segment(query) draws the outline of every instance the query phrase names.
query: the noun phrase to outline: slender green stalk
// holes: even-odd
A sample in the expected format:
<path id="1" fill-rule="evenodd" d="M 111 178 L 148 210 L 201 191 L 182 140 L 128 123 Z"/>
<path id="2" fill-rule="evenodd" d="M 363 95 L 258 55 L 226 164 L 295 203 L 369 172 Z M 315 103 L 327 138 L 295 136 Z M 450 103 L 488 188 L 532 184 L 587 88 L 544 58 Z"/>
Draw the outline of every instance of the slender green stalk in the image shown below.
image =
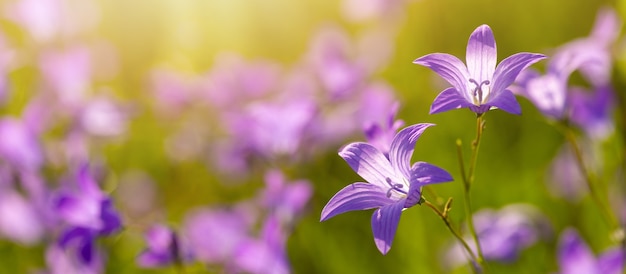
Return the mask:
<path id="1" fill-rule="evenodd" d="M 593 176 L 586 166 L 584 160 L 582 153 L 575 136 L 573 132 L 568 128 L 565 135 L 570 144 L 572 148 L 578 165 L 581 172 L 582 173 L 593 200 L 601 211 L 605 220 L 609 226 L 614 227 L 620 227 L 616 219 L 609 208 L 603 201 L 594 182 Z"/>
<path id="2" fill-rule="evenodd" d="M 471 155 L 469 168 L 467 173 L 464 171 L 466 170 L 463 158 L 462 147 L 461 141 L 457 139 L 457 151 L 464 189 L 464 205 L 469 230 L 477 249 L 478 257 L 477 261 L 486 272 L 487 267 L 477 234 L 473 222 L 470 192 L 471 186 L 474 181 L 474 174 L 477 161 L 479 146 L 480 148 L 480 142 L 484 126 L 484 122 L 481 115 L 477 115 L 476 128 L 476 137 L 472 144 L 472 155 Z"/>
<path id="3" fill-rule="evenodd" d="M 574 133 L 570 127 L 566 127 L 564 135 L 572 147 L 578 165 L 581 172 L 582 173 L 588 188 L 592 199 L 596 205 L 601 211 L 605 221 L 612 231 L 609 237 L 613 240 L 617 240 L 620 244 L 621 247 L 624 252 L 624 259 L 626 259 L 626 238 L 624 234 L 624 229 L 620 226 L 619 222 L 610 208 L 604 201 L 600 195 L 598 187 L 599 182 L 594 179 L 595 177 L 587 167 L 585 163 L 583 155 Z M 624 268 L 622 272 L 626 274 L 626 268 Z M 604 192 L 603 192 L 602 196 L 606 196 Z"/>
<path id="4" fill-rule="evenodd" d="M 448 213 L 451 207 L 452 198 L 449 198 L 444 208 L 443 212 L 434 205 L 425 199 L 423 203 L 424 204 L 431 208 L 442 220 L 448 229 L 457 239 L 462 245 L 471 258 L 472 261 L 478 261 L 476 256 L 470 247 L 458 231 L 455 230 L 449 218 Z M 471 264 L 471 268 L 473 273 L 480 273 L 473 264 Z"/>

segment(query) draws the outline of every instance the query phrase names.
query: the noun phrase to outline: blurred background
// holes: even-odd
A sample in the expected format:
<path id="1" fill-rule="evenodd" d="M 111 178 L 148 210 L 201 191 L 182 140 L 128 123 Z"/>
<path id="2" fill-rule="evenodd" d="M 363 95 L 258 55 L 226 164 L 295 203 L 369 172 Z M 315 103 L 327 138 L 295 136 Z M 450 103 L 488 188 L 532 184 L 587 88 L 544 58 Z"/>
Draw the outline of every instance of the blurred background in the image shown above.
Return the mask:
<path id="1" fill-rule="evenodd" d="M 57 215 L 59 189 L 66 189 L 79 165 L 89 164 L 105 197 L 110 197 L 122 223 L 118 232 L 94 239 L 101 266 L 90 268 L 93 273 L 284 273 L 274 268 L 247 268 L 232 270 L 230 264 L 253 265 L 246 258 L 278 261 L 293 273 L 471 273 L 453 251 L 454 239 L 438 217 L 422 205 L 404 211 L 391 251 L 382 256 L 374 244 L 370 225 L 371 211 L 350 212 L 320 223 L 321 209 L 338 190 L 362 179 L 336 154 L 344 144 L 366 140 L 364 130 L 374 124 L 386 125 L 395 105 L 404 124 L 435 123 L 418 141 L 413 160 L 430 162 L 449 171 L 456 181 L 430 187 L 426 197 L 439 204 L 453 196 L 452 221 L 463 228 L 462 188 L 455 141 L 462 140 L 467 161 L 475 131 L 475 115 L 466 109 L 428 115 L 431 102 L 448 84 L 428 69 L 411 63 L 416 58 L 434 52 L 450 53 L 464 60 L 468 36 L 480 24 L 488 24 L 495 34 L 499 60 L 518 52 L 553 53 L 559 46 L 590 34 L 600 8 L 613 8 L 623 17 L 626 13 L 623 1 L 369 0 L 309 1 L 267 0 L 107 0 L 1 0 L 0 5 L 0 75 L 2 186 L 9 195 L 0 196 L 0 263 L 3 273 L 73 273 L 54 266 L 60 259 L 76 265 L 71 254 L 56 260 L 49 251 L 72 221 Z M 514 257 L 490 262 L 492 273 L 554 273 L 558 271 L 557 248 L 560 231 L 574 226 L 596 254 L 613 245 L 598 210 L 586 195 L 572 198 L 554 189 L 554 172 L 563 175 L 571 171 L 554 171 L 554 159 L 561 153 L 564 137 L 527 99 L 519 98 L 523 113 L 520 117 L 500 111 L 489 111 L 472 193 L 474 211 L 497 210 L 516 203 L 532 209 L 533 237 Z M 624 158 L 619 130 L 591 147 L 600 152 L 592 162 L 605 165 L 601 175 L 615 195 L 624 197 L 620 168 Z M 180 256 L 158 267 L 138 259 L 148 246 L 143 235 L 158 223 L 176 232 Z M 626 82 L 621 35 L 614 48 L 616 86 Z M 233 251 L 235 241 L 261 243 L 265 250 Z M 278 246 L 266 235 L 274 216 L 281 227 Z M 217 213 L 243 217 L 234 221 Z M 572 82 L 583 82 L 581 76 L 573 75 Z M 543 72 L 545 62 L 532 66 Z M 181 260 L 185 272 L 174 266 Z M 92 273 L 82 268 L 74 273 Z"/>

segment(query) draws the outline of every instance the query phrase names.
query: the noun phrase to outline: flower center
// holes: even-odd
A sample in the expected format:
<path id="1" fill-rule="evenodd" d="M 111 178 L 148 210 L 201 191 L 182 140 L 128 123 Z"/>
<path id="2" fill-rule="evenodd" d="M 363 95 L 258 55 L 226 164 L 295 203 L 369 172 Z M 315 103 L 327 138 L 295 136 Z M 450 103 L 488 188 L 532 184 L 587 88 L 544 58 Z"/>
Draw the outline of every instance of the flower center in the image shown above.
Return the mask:
<path id="1" fill-rule="evenodd" d="M 392 190 L 394 190 L 404 195 L 407 195 L 408 193 L 407 191 L 403 190 L 404 185 L 403 184 L 395 183 L 391 180 L 392 179 L 388 177 L 387 176 L 386 181 L 390 187 L 386 194 L 387 197 L 390 198 L 392 194 Z"/>
<path id="2" fill-rule="evenodd" d="M 490 83 L 490 81 L 488 80 L 483 81 L 479 83 L 475 80 L 473 79 L 469 79 L 469 82 L 474 84 L 476 86 L 472 93 L 472 94 L 474 97 L 474 104 L 477 105 L 478 105 L 482 104 L 483 100 L 483 92 L 482 87 L 483 85 L 488 86 Z M 477 98 L 477 102 L 476 100 Z"/>

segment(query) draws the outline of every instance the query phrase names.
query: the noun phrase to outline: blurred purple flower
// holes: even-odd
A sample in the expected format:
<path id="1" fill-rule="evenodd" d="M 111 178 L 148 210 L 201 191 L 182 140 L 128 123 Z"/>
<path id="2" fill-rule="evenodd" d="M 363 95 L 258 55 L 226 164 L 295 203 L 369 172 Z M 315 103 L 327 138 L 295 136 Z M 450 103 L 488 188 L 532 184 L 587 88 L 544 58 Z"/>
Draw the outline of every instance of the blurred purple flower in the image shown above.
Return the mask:
<path id="1" fill-rule="evenodd" d="M 357 22 L 368 21 L 377 19 L 380 20 L 388 20 L 398 16 L 398 13 L 404 9 L 406 4 L 410 0 L 342 0 L 342 12 L 347 19 Z"/>
<path id="2" fill-rule="evenodd" d="M 609 249 L 596 257 L 584 241 L 580 237 L 575 229 L 567 228 L 561 235 L 558 248 L 558 263 L 560 267 L 560 274 L 617 274 L 622 273 L 624 265 L 623 251 L 618 248 Z"/>
<path id="3" fill-rule="evenodd" d="M 528 98 L 545 116 L 558 120 L 566 118 L 570 107 L 570 99 L 568 95 L 568 81 L 570 74 L 587 62 L 594 62 L 594 56 L 586 50 L 565 46 L 549 61 L 547 73 L 543 75 L 531 71 L 526 74 L 521 76 L 518 80 L 521 88 L 517 89 L 517 93 Z"/>
<path id="4" fill-rule="evenodd" d="M 584 176 L 580 170 L 576 157 L 573 152 L 571 146 L 568 144 L 561 148 L 557 155 L 553 160 L 549 169 L 548 178 L 549 189 L 552 194 L 558 197 L 562 197 L 572 201 L 579 201 L 587 193 L 588 188 L 585 182 Z M 583 152 L 583 157 L 587 158 L 590 156 L 589 151 L 585 150 Z"/>
<path id="5" fill-rule="evenodd" d="M 39 138 L 31 129 L 28 125 L 18 119 L 10 118 L 5 118 L 0 120 L 0 158 L 15 169 L 31 172 L 36 171 L 43 165 L 44 158 Z"/>
<path id="6" fill-rule="evenodd" d="M 65 227 L 60 236 L 56 245 L 49 247 L 46 256 L 48 265 L 53 273 L 103 273 L 103 255 L 98 249 L 96 241 L 99 237 L 111 235 L 121 229 L 121 218 L 113 206 L 112 200 L 100 189 L 93 173 L 93 169 L 87 164 L 82 164 L 77 169 L 72 182 L 76 184 L 74 188 L 61 189 L 54 198 L 53 208 L 56 212 L 60 220 L 64 222 Z"/>
<path id="7" fill-rule="evenodd" d="M 147 268 L 154 268 L 163 267 L 175 263 L 181 263 L 185 260 L 189 259 L 191 257 L 185 255 L 181 247 L 181 243 L 178 237 L 174 231 L 168 227 L 163 225 L 154 225 L 144 235 L 147 245 L 147 249 L 140 254 L 137 259 L 137 264 L 142 267 Z"/>
<path id="8" fill-rule="evenodd" d="M 609 85 L 611 80 L 613 56 L 612 51 L 612 47 L 618 40 L 623 23 L 614 9 L 605 6 L 598 11 L 595 22 L 590 34 L 587 38 L 581 39 L 580 43 L 587 43 L 586 47 L 581 47 L 581 50 L 586 50 L 589 54 L 593 54 L 595 58 L 594 62 L 590 62 L 583 64 L 580 68 L 583 76 L 595 87 L 600 87 Z"/>
<path id="9" fill-rule="evenodd" d="M 590 122 L 595 124 L 604 123 L 599 121 L 608 119 L 611 108 L 610 100 L 612 96 L 609 87 L 612 68 L 611 46 L 615 41 L 621 29 L 621 23 L 615 12 L 609 8 L 600 10 L 592 32 L 590 36 L 572 41 L 560 47 L 549 61 L 546 74 L 542 75 L 532 71 L 520 77 L 517 82 L 522 86 L 517 93 L 528 98 L 545 116 L 558 120 L 572 118 L 568 116 L 582 112 L 584 113 L 574 119 L 584 124 Z M 600 90 L 588 95 L 583 95 L 579 92 L 573 92 L 568 85 L 570 75 L 576 70 L 580 71 L 593 87 Z M 593 100 L 589 103 L 585 103 L 584 100 Z"/>
<path id="10" fill-rule="evenodd" d="M 159 110 L 165 111 L 168 113 L 176 113 L 181 111 L 195 100 L 197 99 L 197 86 L 196 79 L 173 70 L 158 69 L 151 72 L 150 79 L 150 88 L 154 94 L 156 102 L 160 108 Z"/>
<path id="11" fill-rule="evenodd" d="M 71 227 L 84 228 L 90 230 L 99 235 L 109 235 L 115 232 L 121 228 L 121 219 L 118 213 L 113 206 L 112 199 L 100 189 L 96 180 L 88 164 L 83 164 L 78 170 L 75 178 L 76 188 L 60 190 L 55 199 L 54 207 L 61 219 Z"/>
<path id="12" fill-rule="evenodd" d="M 498 108 L 513 114 L 521 114 L 521 109 L 514 95 L 508 88 L 515 80 L 519 73 L 532 64 L 546 57 L 542 54 L 526 53 L 517 53 L 503 60 L 496 66 L 497 55 L 496 44 L 492 31 L 488 25 L 480 25 L 471 35 L 468 42 L 466 56 L 467 66 L 456 57 L 448 54 L 438 53 L 429 54 L 416 59 L 413 63 L 428 67 L 438 74 L 453 86 L 438 94 L 430 109 L 430 114 L 466 107 L 479 115 L 494 108 Z"/>
<path id="13" fill-rule="evenodd" d="M 71 110 L 79 106 L 85 99 L 91 86 L 92 78 L 92 63 L 90 51 L 86 47 L 78 46 L 74 46 L 63 51 L 51 52 L 44 53 L 40 60 L 40 67 L 45 81 L 58 97 L 61 104 L 70 108 Z"/>
<path id="14" fill-rule="evenodd" d="M 18 24 L 26 30 L 35 41 L 42 42 L 48 42 L 56 38 L 69 38 L 93 29 L 99 20 L 99 11 L 95 1 L 50 0 L 20 0 L 9 5 L 5 15 L 11 20 Z"/>
<path id="15" fill-rule="evenodd" d="M 61 19 L 62 19 L 61 10 L 61 0 L 23 0 L 12 4 L 7 11 L 7 16 L 12 20 L 19 24 L 26 29 L 35 40 L 43 41 L 50 40 L 56 35 L 57 29 Z"/>
<path id="16" fill-rule="evenodd" d="M 297 216 L 302 213 L 312 194 L 312 187 L 308 181 L 304 180 L 299 180 L 291 182 L 287 182 L 283 173 L 278 170 L 271 170 L 265 173 L 265 187 L 260 195 L 260 203 L 272 214 L 276 216 L 280 220 L 282 224 L 291 224 Z"/>
<path id="17" fill-rule="evenodd" d="M 129 112 L 124 106 L 110 98 L 103 96 L 92 98 L 82 107 L 78 117 L 80 125 L 83 130 L 91 135 L 101 137 L 112 137 L 121 135 L 126 131 Z"/>
<path id="18" fill-rule="evenodd" d="M 571 105 L 571 121 L 584 131 L 586 135 L 595 140 L 603 139 L 611 134 L 614 130 L 613 111 L 615 107 L 614 100 L 615 100 L 614 91 L 607 85 L 599 87 L 592 91 L 587 91 L 583 89 L 574 88 L 570 89 L 571 95 L 570 99 Z"/>
<path id="19" fill-rule="evenodd" d="M 193 255 L 195 259 L 201 262 L 212 264 L 223 264 L 228 266 L 231 263 L 237 247 L 245 240 L 249 237 L 248 234 L 254 219 L 246 209 L 200 209 L 188 214 L 184 222 L 182 233 L 188 240 L 190 251 Z"/>
<path id="20" fill-rule="evenodd" d="M 231 132 L 234 138 L 240 141 L 239 146 L 248 146 L 252 153 L 271 159 L 280 156 L 286 156 L 291 159 L 297 157 L 297 152 L 300 154 L 301 144 L 307 140 L 306 135 L 307 130 L 310 126 L 316 114 L 316 106 L 313 102 L 304 98 L 299 99 L 294 99 L 283 102 L 270 102 L 268 101 L 251 104 L 245 108 L 243 113 L 230 113 L 230 118 L 228 123 L 231 127 Z"/>
<path id="21" fill-rule="evenodd" d="M 98 249 L 95 241 L 97 236 L 94 231 L 87 228 L 79 227 L 74 227 L 64 232 L 61 236 L 59 242 L 54 244 L 47 249 L 46 254 L 46 260 L 48 267 L 52 274 L 64 274 L 103 273 L 104 267 L 104 260 L 101 253 Z"/>
<path id="22" fill-rule="evenodd" d="M 517 259 L 520 252 L 533 244 L 552 231 L 546 218 L 534 206 L 523 204 L 514 204 L 505 207 L 498 211 L 487 209 L 482 210 L 474 214 L 474 224 L 485 259 L 490 261 L 513 262 Z M 457 266 L 467 263 L 468 260 L 465 251 L 461 245 L 455 242 L 452 248 L 447 252 L 446 261 L 447 265 Z M 476 247 L 470 237 L 466 237 L 467 242 L 474 251 Z"/>
<path id="23" fill-rule="evenodd" d="M 265 222 L 262 229 L 260 239 L 248 239 L 242 242 L 237 249 L 234 259 L 237 270 L 247 273 L 258 274 L 286 274 L 291 273 L 286 252 L 286 234 L 283 230 L 279 219 L 270 217 Z"/>
<path id="24" fill-rule="evenodd" d="M 371 224 L 375 242 L 377 247 L 382 254 L 386 254 L 390 249 L 402 211 L 420 203 L 422 185 L 452 181 L 451 175 L 443 169 L 424 162 L 417 162 L 411 168 L 410 163 L 416 142 L 425 129 L 433 124 L 416 124 L 401 130 L 393 139 L 388 158 L 375 147 L 367 143 L 352 143 L 343 148 L 338 154 L 368 183 L 359 182 L 349 185 L 335 194 L 322 210 L 321 222 L 341 213 L 356 210 L 364 210 L 377 208 L 373 215 Z"/>
<path id="25" fill-rule="evenodd" d="M 4 188 L 0 188 L 0 235 L 11 240 L 24 245 L 32 245 L 39 242 L 43 237 L 45 233 L 45 227 L 38 208 L 25 197 L 12 189 Z"/>
<path id="26" fill-rule="evenodd" d="M 393 106 L 387 120 L 382 123 L 372 123 L 365 127 L 365 134 L 367 142 L 368 143 L 375 147 L 380 151 L 387 157 L 389 157 L 389 152 L 392 142 L 392 141 L 395 136 L 397 131 L 404 125 L 404 121 L 395 119 L 399 108 L 399 104 L 397 103 L 393 105 Z"/>
<path id="27" fill-rule="evenodd" d="M 354 93 L 366 77 L 366 72 L 364 67 L 354 55 L 355 50 L 351 48 L 351 43 L 346 35 L 341 29 L 334 27 L 327 27 L 319 31 L 312 41 L 309 56 L 310 62 L 323 87 L 328 93 L 331 100 L 335 100 L 347 97 Z"/>
<path id="28" fill-rule="evenodd" d="M 247 62 L 241 57 L 235 54 L 230 54 L 226 53 L 218 56 L 212 69 L 204 79 L 204 82 L 199 83 L 199 92 L 206 97 L 207 102 L 221 109 L 227 109 L 236 105 L 248 102 L 254 99 L 262 98 L 268 94 L 276 87 L 279 76 L 279 66 L 273 62 L 260 60 L 252 62 Z"/>
<path id="29" fill-rule="evenodd" d="M 374 124 L 382 124 L 388 119 L 389 111 L 393 106 L 396 101 L 393 89 L 388 85 L 382 82 L 374 82 L 364 87 L 357 93 L 351 97 L 341 101 L 326 103 L 319 103 L 323 106 L 332 105 L 328 108 L 321 111 L 319 120 L 317 126 L 319 127 L 315 133 L 315 140 L 323 146 L 340 142 L 362 131 L 364 127 Z"/>

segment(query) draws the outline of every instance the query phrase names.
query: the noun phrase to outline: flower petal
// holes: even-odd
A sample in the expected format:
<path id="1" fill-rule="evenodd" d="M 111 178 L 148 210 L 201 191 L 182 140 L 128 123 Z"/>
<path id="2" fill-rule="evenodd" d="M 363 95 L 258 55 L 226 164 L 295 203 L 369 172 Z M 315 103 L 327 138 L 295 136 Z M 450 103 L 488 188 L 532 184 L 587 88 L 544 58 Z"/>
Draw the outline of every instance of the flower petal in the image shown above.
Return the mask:
<path id="1" fill-rule="evenodd" d="M 493 106 L 512 114 L 521 115 L 521 108 L 517 100 L 511 91 L 507 89 L 499 93 L 489 101 L 489 105 Z"/>
<path id="2" fill-rule="evenodd" d="M 561 119 L 565 113 L 567 91 L 566 82 L 554 74 L 549 73 L 529 80 L 526 86 L 525 96 L 545 115 L 551 118 Z"/>
<path id="3" fill-rule="evenodd" d="M 570 118 L 572 122 L 578 125 L 581 129 L 585 130 L 589 137 L 602 139 L 608 136 L 614 129 L 614 124 L 612 118 L 612 114 L 614 109 L 615 97 L 611 86 L 605 86 L 590 92 L 580 88 L 570 88 L 569 107 L 570 105 Z"/>
<path id="4" fill-rule="evenodd" d="M 65 193 L 61 193 L 54 199 L 54 208 L 60 217 L 66 222 L 72 225 L 87 227 L 94 229 L 100 229 L 103 224 L 100 218 L 100 202 L 85 196 L 80 196 L 73 194 Z"/>
<path id="5" fill-rule="evenodd" d="M 393 202 L 391 199 L 386 196 L 385 190 L 375 185 L 366 183 L 355 183 L 345 187 L 334 195 L 322 210 L 320 221 L 324 221 L 334 216 L 345 212 L 357 210 L 364 210 L 381 207 L 389 204 Z"/>
<path id="6" fill-rule="evenodd" d="M 534 63 L 546 58 L 546 56 L 541 54 L 527 53 L 517 53 L 505 59 L 498 64 L 494 73 L 492 88 L 490 94 L 491 98 L 497 97 L 498 93 L 503 91 L 514 82 L 519 73 L 526 68 Z"/>
<path id="7" fill-rule="evenodd" d="M 623 256 L 623 251 L 618 248 L 616 248 L 603 252 L 598 258 L 599 273 L 614 274 L 618 274 L 622 273 L 624 265 Z"/>
<path id="8" fill-rule="evenodd" d="M 384 255 L 390 250 L 397 228 L 402 211 L 404 207 L 405 200 L 403 199 L 383 207 L 375 211 L 372 216 L 371 225 L 375 243 L 380 252 Z"/>
<path id="9" fill-rule="evenodd" d="M 406 127 L 395 136 L 392 142 L 390 149 L 389 157 L 391 164 L 398 174 L 402 174 L 406 179 L 410 178 L 410 163 L 416 142 L 427 127 L 434 126 L 434 124 L 422 123 Z"/>
<path id="10" fill-rule="evenodd" d="M 147 268 L 155 268 L 162 267 L 167 265 L 173 261 L 171 255 L 167 253 L 161 253 L 155 252 L 151 250 L 147 250 L 142 253 L 136 258 L 136 262 L 140 267 Z"/>
<path id="11" fill-rule="evenodd" d="M 482 25 L 477 28 L 474 31 L 470 36 L 467 47 L 466 54 L 466 58 L 467 68 L 471 78 L 480 83 L 487 80 L 491 81 L 496 67 L 497 59 L 497 54 L 496 43 L 492 31 L 488 25 Z"/>
<path id="12" fill-rule="evenodd" d="M 170 247 L 174 241 L 174 234 L 172 230 L 168 227 L 164 225 L 153 225 L 144 235 L 144 237 L 149 249 L 154 251 L 166 253 L 168 252 Z"/>
<path id="13" fill-rule="evenodd" d="M 592 252 L 587 245 L 583 241 L 575 230 L 569 229 L 562 233 L 559 244 L 559 252 L 558 257 L 560 268 L 562 274 L 585 273 L 597 273 L 597 264 Z"/>
<path id="14" fill-rule="evenodd" d="M 444 182 L 448 182 L 453 180 L 452 176 L 445 170 L 441 168 L 431 164 L 424 162 L 416 162 L 411 169 L 411 176 L 409 177 L 410 185 L 405 205 L 404 205 L 406 209 L 415 205 L 420 202 L 421 196 L 421 187 L 428 184 L 440 183 Z"/>
<path id="15" fill-rule="evenodd" d="M 453 55 L 441 53 L 433 53 L 421 57 L 413 61 L 412 63 L 428 67 L 443 78 L 466 97 L 467 101 L 471 101 L 470 95 L 467 89 L 469 73 L 467 68 L 463 62 Z"/>
<path id="16" fill-rule="evenodd" d="M 448 182 L 453 180 L 453 177 L 445 170 L 437 166 L 424 162 L 416 162 L 411 169 L 411 173 L 410 180 L 411 184 L 415 184 L 420 186 L 437 183 Z"/>
<path id="17" fill-rule="evenodd" d="M 82 227 L 70 227 L 61 234 L 58 241 L 59 246 L 64 249 L 68 247 L 72 243 L 77 242 L 81 244 L 92 239 L 93 239 L 93 235 L 92 230 Z"/>
<path id="18" fill-rule="evenodd" d="M 102 235 L 109 235 L 115 232 L 122 227 L 121 217 L 114 207 L 111 199 L 105 199 L 101 202 L 100 213 L 100 219 L 103 225 L 98 232 Z"/>
<path id="19" fill-rule="evenodd" d="M 597 13 L 593 28 L 590 35 L 598 43 L 603 44 L 609 44 L 617 40 L 619 36 L 622 24 L 620 17 L 614 9 L 607 7 L 602 7 Z"/>
<path id="20" fill-rule="evenodd" d="M 555 75 L 564 81 L 566 81 L 575 70 L 585 67 L 596 67 L 601 69 L 604 67 L 608 66 L 606 54 L 603 49 L 599 47 L 596 43 L 591 40 L 576 40 L 558 48 L 555 54 L 551 57 L 547 67 L 547 72 Z"/>
<path id="21" fill-rule="evenodd" d="M 446 89 L 439 94 L 435 99 L 431 106 L 429 114 L 433 114 L 459 108 L 468 107 L 472 105 L 469 101 L 454 88 L 450 87 L 451 88 Z"/>
<path id="22" fill-rule="evenodd" d="M 388 188 L 387 178 L 395 174 L 390 162 L 383 153 L 370 144 L 359 142 L 349 144 L 342 149 L 339 154 L 350 166 L 353 170 L 369 183 L 376 185 L 382 188 Z M 391 179 L 396 182 L 396 177 Z"/>

